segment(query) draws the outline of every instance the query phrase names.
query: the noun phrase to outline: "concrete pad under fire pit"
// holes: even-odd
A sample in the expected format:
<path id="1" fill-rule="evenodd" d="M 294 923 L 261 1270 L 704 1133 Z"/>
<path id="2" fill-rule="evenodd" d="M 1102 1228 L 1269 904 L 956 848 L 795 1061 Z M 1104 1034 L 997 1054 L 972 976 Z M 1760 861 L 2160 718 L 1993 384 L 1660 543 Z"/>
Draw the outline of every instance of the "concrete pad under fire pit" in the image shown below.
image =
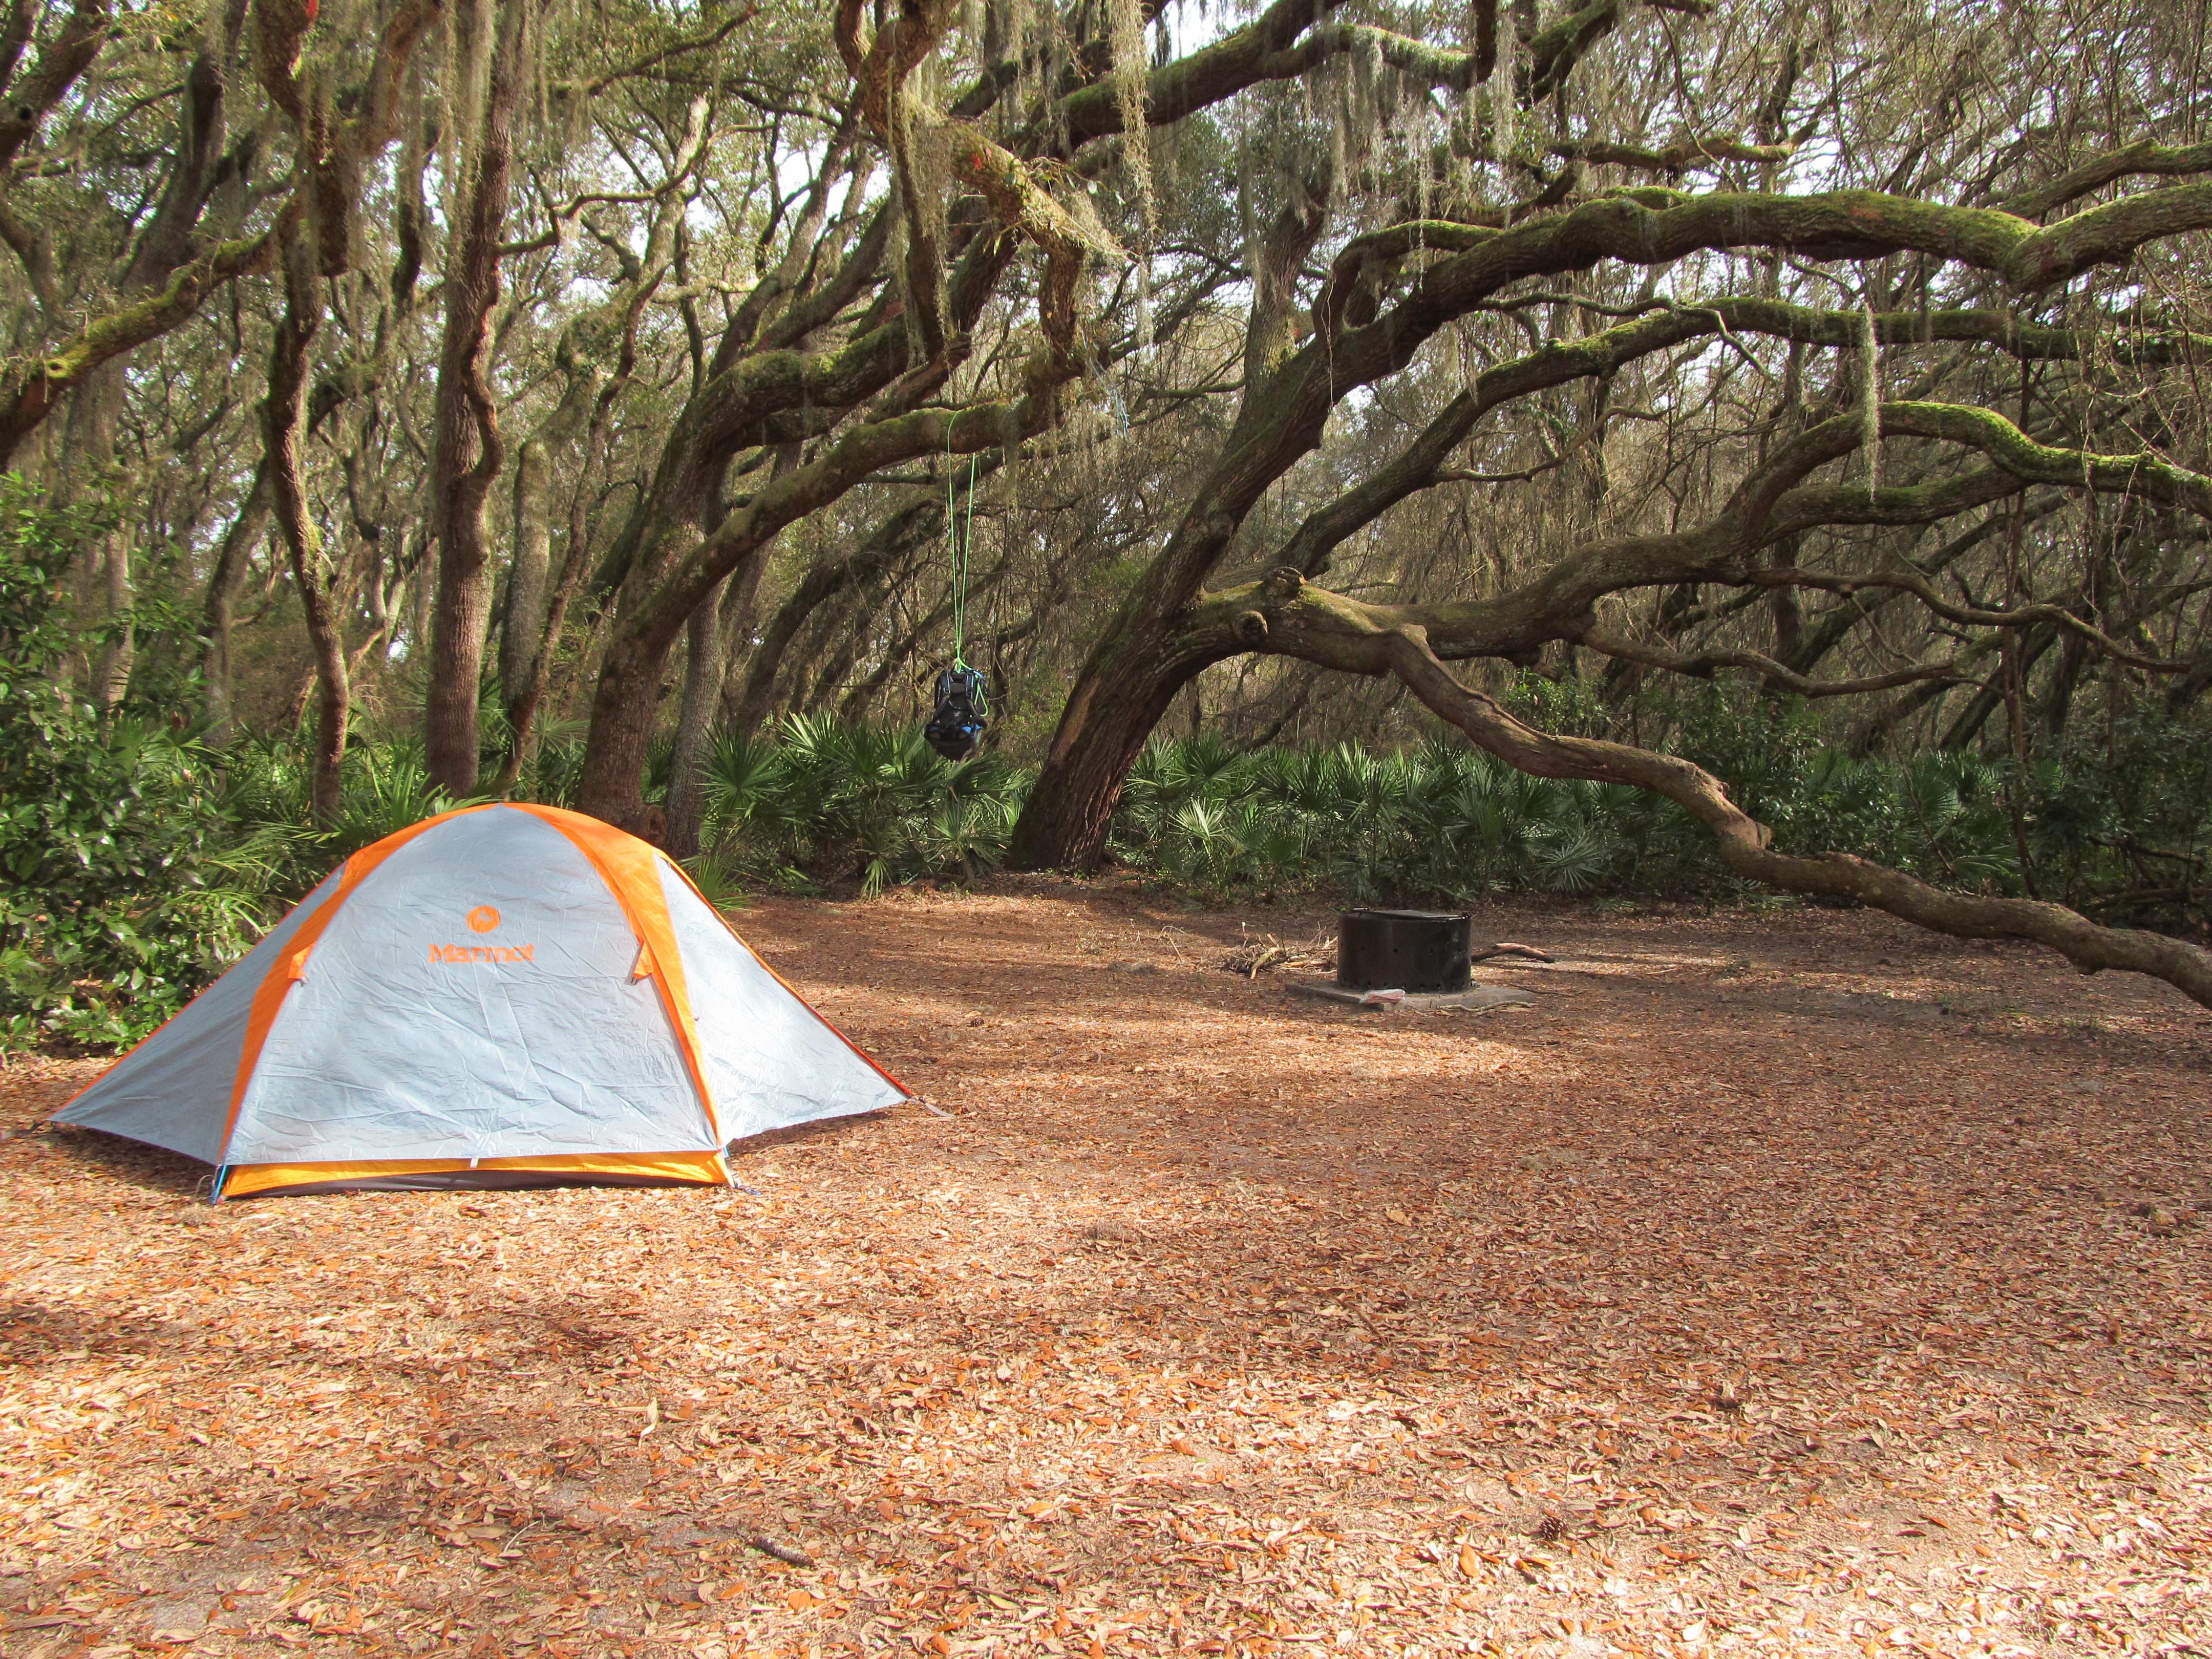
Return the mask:
<path id="1" fill-rule="evenodd" d="M 1533 1005 L 1536 1000 L 1531 993 L 1517 988 L 1475 982 L 1463 991 L 1445 993 L 1406 993 L 1392 1002 L 1368 1002 L 1376 993 L 1343 988 L 1327 980 L 1286 980 L 1284 988 L 1291 994 L 1376 1011 L 1441 1012 L 1450 1011 L 1485 1012 L 1498 1008 Z"/>

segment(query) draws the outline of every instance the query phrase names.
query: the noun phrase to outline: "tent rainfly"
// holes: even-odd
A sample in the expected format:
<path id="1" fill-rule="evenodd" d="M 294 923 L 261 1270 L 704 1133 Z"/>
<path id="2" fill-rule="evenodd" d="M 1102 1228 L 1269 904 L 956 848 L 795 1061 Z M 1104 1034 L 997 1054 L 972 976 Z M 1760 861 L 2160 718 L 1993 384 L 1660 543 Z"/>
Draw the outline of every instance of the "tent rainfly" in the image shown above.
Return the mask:
<path id="1" fill-rule="evenodd" d="M 724 1147 L 735 1139 L 802 1122 L 883 1108 L 908 1098 L 902 1086 L 817 1014 L 745 945 L 665 854 L 594 818 L 539 805 L 503 804 L 464 808 L 416 824 L 353 854 L 224 976 L 57 1114 L 55 1121 L 132 1138 L 216 1165 L 213 1198 L 338 1189 L 731 1182 Z"/>

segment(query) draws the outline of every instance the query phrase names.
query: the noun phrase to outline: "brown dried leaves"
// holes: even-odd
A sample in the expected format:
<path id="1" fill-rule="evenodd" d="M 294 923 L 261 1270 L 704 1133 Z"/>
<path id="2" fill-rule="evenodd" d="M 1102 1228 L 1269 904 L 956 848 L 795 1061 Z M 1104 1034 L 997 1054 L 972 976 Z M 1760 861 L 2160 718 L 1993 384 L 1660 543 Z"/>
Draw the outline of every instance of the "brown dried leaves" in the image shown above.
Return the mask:
<path id="1" fill-rule="evenodd" d="M 1499 1651 L 2009 1654 L 2207 1644 L 2207 1357 L 2203 1018 L 2160 987 L 2066 980 L 2031 955 L 1942 944 L 1867 916 L 1482 919 L 1559 948 L 1559 964 L 1487 963 L 1540 999 L 1510 1020 L 1338 1011 L 1212 971 L 1237 921 L 1167 921 L 1122 893 L 1034 884 L 1004 896 L 761 907 L 744 928 L 853 1036 L 957 1105 L 795 1135 L 740 1158 L 747 1194 L 640 1191 L 328 1197 L 192 1208 L 192 1166 L 89 1136 L 24 1133 L 0 1146 L 8 1358 L 0 1389 L 0 1601 L 9 1654 L 191 1638 L 194 1651 L 678 1653 Z M 46 1060 L 10 1069 L 0 1117 L 25 1132 L 96 1068 Z M 1108 966 L 1137 935 L 1192 942 L 1142 977 Z M 1307 938 L 1317 918 L 1266 915 L 1248 931 Z"/>

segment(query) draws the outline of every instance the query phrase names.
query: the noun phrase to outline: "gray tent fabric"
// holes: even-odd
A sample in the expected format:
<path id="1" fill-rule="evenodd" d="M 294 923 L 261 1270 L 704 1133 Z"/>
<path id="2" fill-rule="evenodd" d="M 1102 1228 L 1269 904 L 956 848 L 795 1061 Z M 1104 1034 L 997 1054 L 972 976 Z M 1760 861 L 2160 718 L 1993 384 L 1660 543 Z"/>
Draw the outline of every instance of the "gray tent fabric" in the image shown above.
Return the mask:
<path id="1" fill-rule="evenodd" d="M 665 858 L 660 867 L 661 884 L 675 935 L 681 947 L 708 1083 L 719 1105 L 723 1137 L 730 1141 L 807 1121 L 878 1109 L 908 1097 L 878 1067 L 784 986 Z"/>
<path id="2" fill-rule="evenodd" d="M 54 1120 L 128 1136 L 232 1170 L 261 1172 L 244 1190 L 521 1184 L 548 1178 L 728 1180 L 720 1149 L 731 1140 L 804 1121 L 878 1109 L 908 1098 L 905 1091 L 786 987 L 701 896 L 666 855 L 583 816 L 527 804 L 466 808 L 392 836 L 349 860 L 222 979 L 63 1110 Z"/>
<path id="3" fill-rule="evenodd" d="M 288 950 L 300 927 L 336 893 L 339 876 L 335 872 L 225 974 L 64 1109 L 54 1121 L 93 1127 L 170 1150 L 206 1163 L 219 1164 L 227 1117 L 241 1060 L 247 1018 L 256 989 Z"/>

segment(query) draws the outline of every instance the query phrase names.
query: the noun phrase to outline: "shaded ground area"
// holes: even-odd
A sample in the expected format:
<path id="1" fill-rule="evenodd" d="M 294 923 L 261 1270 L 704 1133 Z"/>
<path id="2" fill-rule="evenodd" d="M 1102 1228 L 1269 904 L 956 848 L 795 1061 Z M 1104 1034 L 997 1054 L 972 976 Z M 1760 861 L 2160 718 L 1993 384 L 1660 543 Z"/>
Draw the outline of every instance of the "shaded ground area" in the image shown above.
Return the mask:
<path id="1" fill-rule="evenodd" d="M 1476 933 L 1544 945 L 1559 963 L 1480 970 L 1537 993 L 1534 1009 L 1476 1016 L 1355 1013 L 1215 969 L 1242 931 L 1309 936 L 1314 916 L 1186 915 L 1124 890 L 1037 884 L 983 896 L 761 905 L 739 922 L 772 962 L 933 1103 L 748 1150 L 742 1192 L 342 1195 L 195 1206 L 196 1165 L 38 1121 L 99 1066 L 20 1060 L 0 1083 L 0 1649 L 11 1657 L 191 1647 L 197 1654 L 1268 1653 L 2059 1654 L 2212 1651 L 2211 1225 L 2212 1018 L 2148 981 L 2079 979 L 2039 953 L 1941 942 L 1871 915 L 1484 914 Z"/>

